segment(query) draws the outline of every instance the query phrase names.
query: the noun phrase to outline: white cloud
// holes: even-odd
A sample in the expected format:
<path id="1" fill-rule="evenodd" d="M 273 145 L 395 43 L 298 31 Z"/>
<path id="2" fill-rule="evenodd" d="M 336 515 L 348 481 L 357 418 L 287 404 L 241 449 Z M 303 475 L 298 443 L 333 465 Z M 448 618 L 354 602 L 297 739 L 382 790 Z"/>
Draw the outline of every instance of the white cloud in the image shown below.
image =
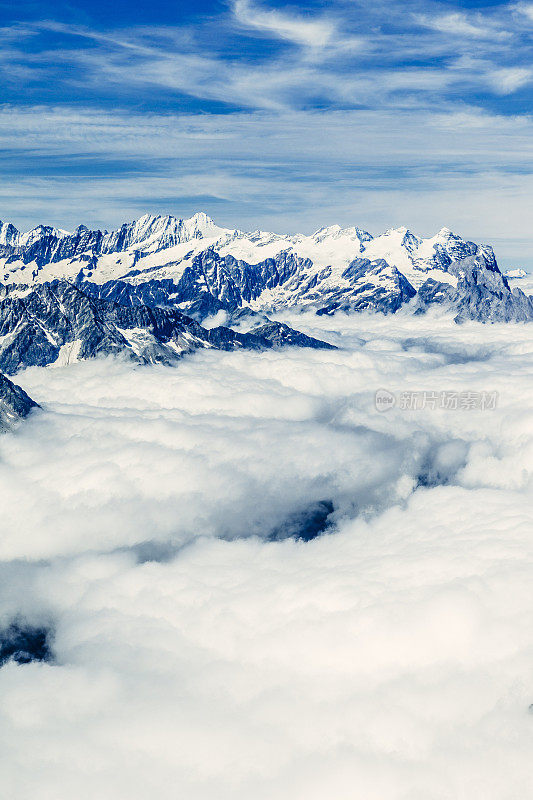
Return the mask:
<path id="1" fill-rule="evenodd" d="M 175 94 L 195 98 L 207 104 L 214 102 L 247 108 L 280 109 L 310 107 L 379 107 L 392 104 L 436 105 L 430 93 L 439 92 L 439 106 L 452 90 L 455 100 L 458 90 L 469 96 L 488 84 L 474 67 L 458 76 L 454 61 L 471 53 L 468 39 L 475 38 L 477 55 L 491 63 L 493 69 L 508 69 L 509 60 L 515 61 L 519 51 L 515 40 L 521 31 L 514 29 L 511 34 L 502 29 L 502 14 L 468 15 L 458 13 L 438 16 L 420 15 L 413 19 L 428 31 L 420 33 L 411 16 L 398 10 L 390 17 L 398 30 L 385 33 L 371 9 L 361 16 L 334 6 L 329 15 L 306 15 L 264 8 L 246 0 L 235 0 L 230 15 L 219 18 L 219 34 L 214 43 L 200 25 L 189 27 L 136 26 L 119 32 L 46 21 L 25 28 L 24 33 L 75 37 L 76 47 L 65 47 L 65 39 L 45 50 L 32 52 L 31 59 L 13 38 L 0 57 L 6 80 L 34 84 L 51 81 L 68 86 L 70 92 L 90 88 L 97 96 L 108 95 L 127 85 L 129 94 L 138 94 L 153 86 L 175 100 Z M 242 32 L 257 32 L 266 37 L 286 40 L 301 46 L 266 56 L 242 46 Z M 425 81 L 421 70 L 412 70 L 413 59 L 425 62 Z"/>
<path id="2" fill-rule="evenodd" d="M 533 21 L 533 4 L 529 3 L 518 3 L 513 6 L 513 9 L 517 12 L 523 15 L 530 20 Z"/>
<path id="3" fill-rule="evenodd" d="M 266 385 L 254 374 L 257 370 L 266 375 L 277 366 L 278 354 L 247 354 L 233 361 L 218 353 L 208 353 L 183 363 L 179 369 L 132 370 L 126 365 L 84 363 L 71 370 L 63 370 L 50 399 L 58 414 L 38 415 L 13 438 L 2 440 L 2 479 L 6 509 L 0 524 L 0 558 L 30 555 L 18 537 L 21 503 L 24 529 L 33 530 L 33 558 L 96 548 L 107 549 L 144 542 L 149 529 L 153 539 L 178 546 L 199 535 L 241 536 L 266 534 L 315 502 L 333 500 L 338 507 L 355 502 L 365 507 L 390 502 L 391 484 L 401 461 L 410 462 L 414 471 L 424 452 L 414 445 L 400 447 L 384 434 L 368 429 L 348 433 L 328 424 L 327 399 L 285 384 L 276 376 Z M 38 370 L 25 373 L 24 381 L 38 381 L 30 390 L 46 404 L 48 373 Z M 322 356 L 288 356 L 297 375 L 323 363 Z M 85 404 L 87 383 L 98 384 L 96 404 Z M 347 359 L 340 354 L 324 365 L 328 374 Z M 163 408 L 172 409 L 168 419 L 160 416 Z M 120 406 L 128 396 L 132 397 L 125 410 Z M 113 387 L 110 395 L 104 388 L 108 380 Z M 40 486 L 32 489 L 36 475 Z M 78 385 L 84 396 L 75 396 Z"/>
<path id="4" fill-rule="evenodd" d="M 342 351 L 200 354 L 174 369 L 140 368 L 110 361 L 23 372 L 18 379 L 46 409 L 0 441 L 3 561 L 0 565 L 0 620 L 17 613 L 34 621 L 54 620 L 56 664 L 0 668 L 0 794 L 14 800 L 54 797 L 175 800 L 322 799 L 394 800 L 406 796 L 453 800 L 465 792 L 492 800 L 531 795 L 531 668 L 533 429 L 529 369 L 533 348 L 531 325 L 456 326 L 442 318 L 288 316 L 303 329 L 342 343 Z M 401 389 L 497 389 L 500 405 L 492 412 L 374 411 L 373 392 L 378 386 Z M 338 532 L 309 542 L 266 542 L 259 536 L 296 504 L 328 496 L 339 502 Z M 132 544 L 156 539 L 189 545 L 162 561 L 138 562 Z M 414 489 L 410 478 L 419 457 L 437 484 Z M 216 537 L 234 533 L 244 537 L 229 541 Z"/>
<path id="5" fill-rule="evenodd" d="M 519 89 L 532 83 L 533 71 L 527 68 L 514 67 L 512 68 L 505 68 L 494 70 L 488 74 L 490 84 L 496 93 L 504 95 L 513 93 Z"/>
<path id="6" fill-rule="evenodd" d="M 325 47 L 331 43 L 336 34 L 336 27 L 333 22 L 325 18 L 314 18 L 301 15 L 290 14 L 277 10 L 264 9 L 247 0 L 234 0 L 232 8 L 236 19 L 243 26 L 289 40 L 297 44 L 312 47 Z"/>
<path id="7" fill-rule="evenodd" d="M 415 18 L 419 24 L 439 32 L 456 36 L 478 39 L 504 39 L 510 37 L 510 33 L 500 28 L 490 17 L 479 14 L 470 15 L 460 12 L 454 12 L 441 15 L 419 15 Z"/>

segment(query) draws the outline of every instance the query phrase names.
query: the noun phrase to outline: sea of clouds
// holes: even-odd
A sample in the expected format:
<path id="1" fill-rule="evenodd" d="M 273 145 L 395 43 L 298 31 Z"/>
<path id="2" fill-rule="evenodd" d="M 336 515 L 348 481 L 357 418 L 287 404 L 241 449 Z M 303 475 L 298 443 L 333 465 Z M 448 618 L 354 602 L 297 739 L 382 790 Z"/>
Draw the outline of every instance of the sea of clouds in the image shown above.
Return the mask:
<path id="1" fill-rule="evenodd" d="M 0 670 L 0 796 L 15 800 L 323 800 L 517 800 L 533 795 L 533 534 L 533 325 L 455 325 L 449 318 L 396 316 L 285 317 L 297 328 L 339 346 L 334 352 L 293 348 L 266 352 L 198 352 L 175 367 L 137 367 L 112 359 L 21 372 L 16 380 L 43 407 L 14 431 L 0 437 L 0 625 L 44 626 L 50 631 L 53 658 L 49 663 L 5 664 Z M 498 392 L 495 409 L 401 409 L 400 395 L 416 391 Z M 378 388 L 395 394 L 397 406 L 380 414 L 373 401 Z M 317 517 L 324 532 L 309 541 Z"/>

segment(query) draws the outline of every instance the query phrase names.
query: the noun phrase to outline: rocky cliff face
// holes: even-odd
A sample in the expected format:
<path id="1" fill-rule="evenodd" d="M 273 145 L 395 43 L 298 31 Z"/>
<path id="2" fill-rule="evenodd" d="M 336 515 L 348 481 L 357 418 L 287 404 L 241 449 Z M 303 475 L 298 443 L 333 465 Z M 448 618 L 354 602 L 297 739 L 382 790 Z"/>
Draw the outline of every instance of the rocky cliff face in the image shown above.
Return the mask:
<path id="1" fill-rule="evenodd" d="M 63 280 L 21 288 L 0 286 L 0 369 L 12 374 L 22 367 L 64 364 L 81 359 L 109 355 L 121 356 L 143 363 L 172 363 L 185 354 L 200 348 L 213 348 L 223 350 L 243 348 L 261 350 L 280 344 L 278 329 L 284 327 L 277 323 L 259 333 L 239 333 L 223 326 L 207 329 L 177 309 L 150 307 L 139 303 L 127 306 L 107 300 L 90 297 L 80 288 Z M 326 349 L 330 345 L 305 336 L 289 328 L 292 338 L 287 343 Z"/>
<path id="2" fill-rule="evenodd" d="M 31 411 L 38 407 L 38 404 L 31 399 L 22 388 L 13 383 L 4 375 L 0 373 L 0 430 L 10 427 L 19 420 L 28 416 Z"/>
<path id="3" fill-rule="evenodd" d="M 419 314 L 432 305 L 437 304 L 449 307 L 454 312 L 456 321 L 461 322 L 472 319 L 488 322 L 532 321 L 533 317 L 533 299 L 519 289 L 511 290 L 507 280 L 498 269 L 495 261 L 478 252 L 448 265 L 449 272 L 458 279 L 455 286 L 429 278 L 419 289 L 417 297 L 417 310 Z"/>

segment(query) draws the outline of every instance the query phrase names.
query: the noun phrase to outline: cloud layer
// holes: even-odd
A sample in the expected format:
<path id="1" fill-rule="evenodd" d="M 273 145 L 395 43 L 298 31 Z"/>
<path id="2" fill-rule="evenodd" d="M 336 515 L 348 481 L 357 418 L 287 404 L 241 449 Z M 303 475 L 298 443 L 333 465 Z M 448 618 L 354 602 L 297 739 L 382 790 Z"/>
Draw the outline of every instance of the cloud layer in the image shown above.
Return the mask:
<path id="1" fill-rule="evenodd" d="M 54 663 L 3 666 L 0 672 L 0 793 L 15 800 L 69 796 L 118 800 L 189 798 L 352 798 L 388 800 L 410 797 L 449 800 L 478 793 L 490 800 L 530 795 L 531 791 L 531 609 L 533 419 L 528 372 L 533 344 L 529 326 L 456 326 L 441 318 L 415 319 L 396 317 L 298 317 L 297 327 L 343 346 L 339 351 L 197 354 L 175 368 L 136 368 L 111 360 L 21 373 L 19 381 L 44 409 L 0 442 L 1 532 L 0 623 L 17 619 L 54 629 Z M 375 410 L 373 398 L 378 387 L 392 391 L 493 390 L 500 394 L 493 411 Z M 334 505 L 329 532 L 310 542 L 270 538 L 307 506 L 326 499 Z"/>

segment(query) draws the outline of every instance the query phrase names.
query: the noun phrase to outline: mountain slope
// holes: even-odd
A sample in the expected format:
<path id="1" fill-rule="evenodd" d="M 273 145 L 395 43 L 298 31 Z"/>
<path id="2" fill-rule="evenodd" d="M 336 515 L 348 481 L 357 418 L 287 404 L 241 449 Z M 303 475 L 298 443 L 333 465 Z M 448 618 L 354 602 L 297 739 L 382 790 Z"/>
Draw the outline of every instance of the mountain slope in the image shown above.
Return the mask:
<path id="1" fill-rule="evenodd" d="M 178 310 L 150 307 L 140 304 L 129 306 L 90 297 L 78 287 L 62 280 L 22 288 L 18 286 L 0 286 L 0 368 L 10 374 L 25 366 L 61 365 L 74 361 L 102 355 L 119 355 L 144 363 L 173 363 L 183 355 L 200 348 L 213 348 L 223 350 L 243 348 L 260 350 L 280 344 L 280 323 L 272 323 L 272 327 L 257 334 L 253 332 L 239 333 L 223 326 L 207 329 Z M 332 346 L 289 329 L 291 336 L 284 343 L 319 348 L 331 348 Z"/>
<path id="2" fill-rule="evenodd" d="M 488 264 L 483 254 L 478 253 L 450 264 L 448 268 L 458 278 L 456 287 L 429 278 L 419 289 L 417 297 L 417 313 L 425 311 L 429 306 L 437 304 L 446 306 L 453 310 L 456 322 L 462 322 L 468 319 L 475 319 L 487 322 L 492 321 L 506 322 L 513 321 L 524 322 L 533 320 L 533 298 L 516 288 L 511 291 L 507 280 L 500 272 L 495 264 Z"/>

